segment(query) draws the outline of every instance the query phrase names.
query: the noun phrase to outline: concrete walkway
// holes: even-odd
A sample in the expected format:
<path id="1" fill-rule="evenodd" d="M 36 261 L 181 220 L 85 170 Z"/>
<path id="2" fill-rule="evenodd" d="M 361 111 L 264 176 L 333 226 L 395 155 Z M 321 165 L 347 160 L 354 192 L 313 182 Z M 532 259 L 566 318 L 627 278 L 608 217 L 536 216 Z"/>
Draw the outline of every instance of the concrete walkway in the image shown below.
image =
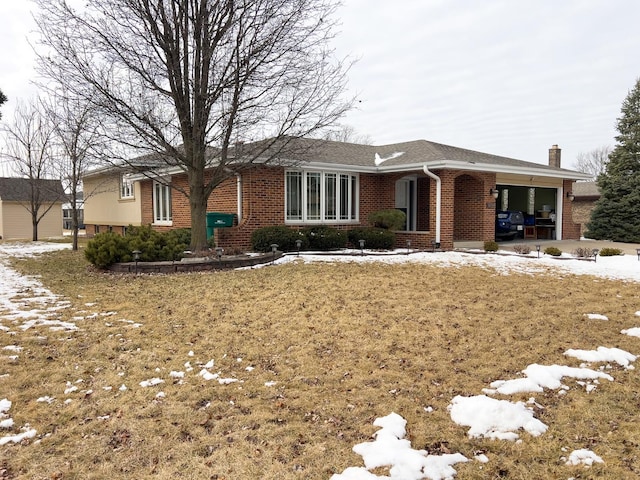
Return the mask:
<path id="1" fill-rule="evenodd" d="M 625 254 L 632 255 L 637 255 L 637 249 L 640 248 L 640 244 L 585 239 L 581 240 L 530 240 L 516 239 L 511 241 L 498 242 L 501 250 L 513 251 L 514 246 L 523 244 L 530 245 L 533 251 L 535 244 L 540 244 L 542 252 L 546 248 L 552 246 L 559 248 L 563 253 L 570 253 L 574 251 L 578 248 L 600 249 L 605 248 L 616 248 L 622 250 Z M 483 242 L 454 242 L 454 249 L 478 248 L 483 249 Z"/>

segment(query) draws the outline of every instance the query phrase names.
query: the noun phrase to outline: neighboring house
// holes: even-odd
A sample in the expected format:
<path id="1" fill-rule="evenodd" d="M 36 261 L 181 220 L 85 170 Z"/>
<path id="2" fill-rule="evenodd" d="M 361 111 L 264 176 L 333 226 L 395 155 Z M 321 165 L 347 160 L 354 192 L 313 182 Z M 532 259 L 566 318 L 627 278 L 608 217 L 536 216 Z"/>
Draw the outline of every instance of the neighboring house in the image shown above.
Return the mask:
<path id="1" fill-rule="evenodd" d="M 63 212 L 63 230 L 73 230 L 72 212 L 73 214 L 71 195 L 65 195 L 66 201 L 62 206 Z M 84 229 L 84 209 L 83 192 L 77 192 L 76 204 L 76 208 L 78 212 L 78 229 Z"/>
<path id="2" fill-rule="evenodd" d="M 594 181 L 587 181 L 585 182 L 576 182 L 573 187 L 574 202 L 573 203 L 573 212 L 574 220 L 581 225 L 581 235 L 584 236 L 587 231 L 586 224 L 590 221 L 592 212 L 596 203 L 600 198 L 600 192 L 597 183 Z"/>
<path id="3" fill-rule="evenodd" d="M 37 180 L 32 180 L 25 178 L 0 178 L 0 238 L 5 240 L 14 239 L 32 239 L 33 233 L 31 207 L 32 191 L 37 190 L 41 206 L 37 215 L 42 217 L 38 225 L 38 238 L 45 238 L 62 236 L 62 205 L 65 199 L 63 189 L 60 181 L 43 179 Z"/>
<path id="4" fill-rule="evenodd" d="M 537 217 L 536 212 L 551 211 L 555 221 L 539 230 L 548 238 L 578 239 L 581 231 L 572 216 L 572 205 L 567 196 L 576 180 L 587 180 L 589 175 L 560 168 L 560 149 L 555 145 L 550 149 L 548 166 L 459 148 L 422 140 L 382 146 L 375 146 L 303 139 L 296 142 L 309 145 L 309 149 L 293 158 L 280 158 L 277 165 L 262 165 L 246 171 L 225 182 L 212 193 L 207 210 L 237 214 L 237 226 L 215 230 L 216 243 L 224 248 L 245 249 L 250 248 L 250 235 L 256 228 L 272 225 L 288 225 L 293 228 L 321 224 L 346 229 L 368 224 L 367 217 L 373 211 L 392 208 L 402 209 L 407 215 L 406 228 L 397 234 L 397 246 L 405 246 L 409 240 L 415 248 L 431 248 L 436 241 L 445 249 L 453 248 L 454 242 L 491 240 L 495 238 L 496 210 L 519 210 Z M 85 201 L 85 223 L 88 236 L 106 230 L 123 232 L 127 225 L 151 224 L 159 230 L 190 226 L 188 201 L 175 190 L 144 176 L 123 174 L 113 168 L 88 173 L 83 179 L 85 190 L 92 189 L 97 192 Z M 172 184 L 186 187 L 186 175 L 177 170 L 165 172 Z"/>

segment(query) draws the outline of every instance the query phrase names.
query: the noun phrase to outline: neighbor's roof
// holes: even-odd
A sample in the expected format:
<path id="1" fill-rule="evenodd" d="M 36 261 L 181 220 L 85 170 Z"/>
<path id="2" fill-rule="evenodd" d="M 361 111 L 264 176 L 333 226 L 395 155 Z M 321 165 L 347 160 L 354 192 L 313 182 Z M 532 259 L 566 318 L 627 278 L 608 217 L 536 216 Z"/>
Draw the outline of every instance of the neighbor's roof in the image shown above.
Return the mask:
<path id="1" fill-rule="evenodd" d="M 0 200 L 5 201 L 13 201 L 20 202 L 29 201 L 31 197 L 32 186 L 36 186 L 40 191 L 40 201 L 47 202 L 65 202 L 65 193 L 59 180 L 18 178 L 0 178 Z"/>
<path id="2" fill-rule="evenodd" d="M 599 188 L 596 182 L 592 181 L 588 181 L 586 182 L 576 182 L 573 187 L 572 192 L 576 199 L 587 200 L 595 200 L 601 197 Z"/>

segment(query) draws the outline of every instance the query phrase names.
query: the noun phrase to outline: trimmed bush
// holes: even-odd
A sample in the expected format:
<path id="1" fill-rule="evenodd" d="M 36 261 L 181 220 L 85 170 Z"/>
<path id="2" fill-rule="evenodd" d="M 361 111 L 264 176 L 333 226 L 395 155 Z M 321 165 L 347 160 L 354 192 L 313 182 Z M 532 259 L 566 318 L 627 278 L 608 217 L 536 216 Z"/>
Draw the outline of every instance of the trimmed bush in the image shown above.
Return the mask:
<path id="1" fill-rule="evenodd" d="M 126 231 L 125 237 L 131 250 L 138 250 L 141 252 L 140 257 L 140 261 L 146 262 L 159 261 L 167 261 L 178 260 L 184 256 L 184 252 L 188 247 L 190 243 L 190 229 L 181 229 L 171 230 L 167 232 L 159 232 L 152 229 L 150 225 L 136 227 L 129 226 Z"/>
<path id="2" fill-rule="evenodd" d="M 499 247 L 498 243 L 494 241 L 485 241 L 484 244 L 484 251 L 487 252 L 494 252 L 498 251 Z"/>
<path id="3" fill-rule="evenodd" d="M 347 234 L 344 230 L 340 230 L 327 226 L 320 225 L 320 226 L 307 227 L 301 231 L 309 241 L 309 249 L 324 251 L 336 249 L 345 248 L 347 243 Z"/>
<path id="4" fill-rule="evenodd" d="M 190 242 L 190 229 L 178 229 L 163 233 L 153 230 L 150 225 L 146 226 L 127 226 L 126 234 L 122 236 L 112 232 L 99 233 L 89 242 L 85 251 L 85 256 L 89 262 L 99 268 L 104 269 L 115 263 L 133 261 L 133 250 L 140 250 L 140 261 L 144 262 L 178 260 L 182 257 Z"/>
<path id="5" fill-rule="evenodd" d="M 545 254 L 553 256 L 560 256 L 562 255 L 562 251 L 556 247 L 547 247 L 544 251 Z"/>
<path id="6" fill-rule="evenodd" d="M 374 227 L 392 230 L 399 230 L 403 228 L 406 222 L 406 214 L 400 210 L 396 209 L 387 209 L 373 212 L 369 214 L 368 219 L 369 223 Z"/>
<path id="7" fill-rule="evenodd" d="M 122 262 L 127 262 L 133 260 L 130 248 L 126 239 L 122 236 L 113 232 L 104 232 L 96 235 L 92 240 L 88 242 L 87 246 L 84 252 L 86 259 L 92 264 L 99 268 L 104 269 L 115 263 Z"/>
<path id="8" fill-rule="evenodd" d="M 606 248 L 601 249 L 599 255 L 602 256 L 613 256 L 624 255 L 624 254 L 621 249 L 608 247 L 604 247 Z"/>
<path id="9" fill-rule="evenodd" d="M 297 250 L 296 243 L 298 239 L 302 241 L 301 250 L 308 250 L 309 242 L 306 236 L 301 232 L 283 225 L 279 226 L 270 226 L 257 229 L 252 233 L 251 242 L 253 250 L 259 252 L 271 252 L 271 244 L 278 244 L 278 250 L 285 252 Z"/>
<path id="10" fill-rule="evenodd" d="M 531 249 L 529 245 L 523 244 L 518 244 L 520 245 L 515 245 L 513 248 L 516 253 L 526 255 L 530 253 Z"/>
<path id="11" fill-rule="evenodd" d="M 347 236 L 350 244 L 355 248 L 359 248 L 359 240 L 361 239 L 365 240 L 365 248 L 372 249 L 390 249 L 394 246 L 395 240 L 395 233 L 389 230 L 378 228 L 358 228 L 347 231 Z"/>

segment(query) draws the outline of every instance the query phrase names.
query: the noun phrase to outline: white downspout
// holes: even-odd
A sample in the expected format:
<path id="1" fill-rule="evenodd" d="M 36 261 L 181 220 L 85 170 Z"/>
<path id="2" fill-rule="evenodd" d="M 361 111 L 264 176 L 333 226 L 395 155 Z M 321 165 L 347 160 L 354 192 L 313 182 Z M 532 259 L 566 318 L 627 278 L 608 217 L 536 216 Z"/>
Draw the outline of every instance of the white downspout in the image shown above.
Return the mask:
<path id="1" fill-rule="evenodd" d="M 435 242 L 440 244 L 441 240 L 440 238 L 441 228 L 441 181 L 440 177 L 429 171 L 427 165 L 423 165 L 423 170 L 425 174 L 436 181 L 436 223 Z"/>
<path id="2" fill-rule="evenodd" d="M 559 187 L 557 191 L 556 219 L 556 230 L 555 240 L 563 240 L 563 227 L 562 229 L 563 221 L 563 214 L 565 194 L 563 187 Z"/>
<path id="3" fill-rule="evenodd" d="M 243 192 L 242 190 L 243 186 L 242 181 L 242 177 L 240 173 L 236 173 L 237 185 L 237 210 L 238 224 L 241 222 L 243 213 L 242 208 Z"/>

